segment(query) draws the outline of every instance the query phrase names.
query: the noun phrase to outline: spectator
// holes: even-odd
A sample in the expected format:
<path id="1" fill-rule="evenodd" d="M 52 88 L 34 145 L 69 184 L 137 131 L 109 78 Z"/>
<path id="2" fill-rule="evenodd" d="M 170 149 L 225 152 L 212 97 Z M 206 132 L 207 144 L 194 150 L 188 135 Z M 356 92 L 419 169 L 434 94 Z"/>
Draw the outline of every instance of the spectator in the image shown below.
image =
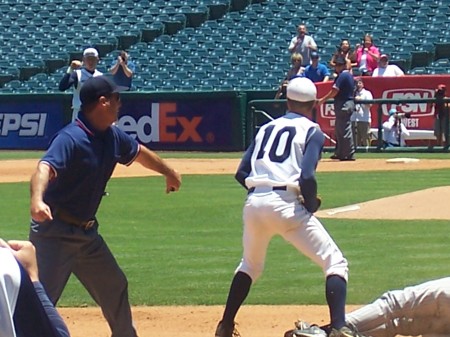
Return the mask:
<path id="1" fill-rule="evenodd" d="M 120 86 L 127 87 L 130 91 L 132 84 L 132 78 L 135 72 L 135 66 L 134 62 L 129 60 L 129 54 L 125 51 L 121 51 L 117 58 L 113 63 L 109 71 L 113 76 L 115 83 Z"/>
<path id="2" fill-rule="evenodd" d="M 289 51 L 292 53 L 296 52 L 301 54 L 303 59 L 302 60 L 302 66 L 305 67 L 310 64 L 310 55 L 311 51 L 317 51 L 317 45 L 313 38 L 307 34 L 307 30 L 306 25 L 302 24 L 297 27 L 298 35 L 293 37 L 290 43 L 289 47 Z"/>
<path id="3" fill-rule="evenodd" d="M 28 241 L 10 241 L 6 242 L 0 238 L 0 337 L 36 337 L 40 336 L 51 337 L 69 337 L 69 332 L 62 318 L 50 301 L 41 283 L 40 283 L 35 251 L 35 247 Z"/>
<path id="4" fill-rule="evenodd" d="M 102 75 L 102 73 L 96 69 L 99 59 L 98 51 L 94 48 L 86 48 L 83 53 L 83 61 L 73 60 L 72 61 L 65 74 L 59 84 L 59 90 L 64 91 L 73 86 L 72 110 L 72 116 L 71 121 L 74 121 L 77 117 L 80 110 L 81 104 L 79 96 L 80 91 L 83 84 L 89 78 Z"/>
<path id="5" fill-rule="evenodd" d="M 355 58 L 354 52 L 351 47 L 350 43 L 348 39 L 342 39 L 340 44 L 337 48 L 336 52 L 333 55 L 330 61 L 330 65 L 333 69 L 334 68 L 336 64 L 335 62 L 338 57 L 344 57 L 345 59 L 350 61 L 352 67 L 357 65 Z"/>
<path id="6" fill-rule="evenodd" d="M 355 57 L 356 65 L 359 69 L 361 75 L 366 76 L 371 76 L 374 70 L 377 66 L 378 58 L 379 60 L 380 54 L 379 50 L 373 43 L 373 39 L 371 35 L 367 34 L 364 37 L 362 45 L 356 44 Z"/>
<path id="7" fill-rule="evenodd" d="M 390 147 L 395 147 L 402 146 L 402 147 L 406 145 L 405 140 L 405 136 L 409 136 L 409 132 L 404 124 L 403 124 L 401 115 L 399 115 L 397 109 L 393 108 L 389 110 L 389 119 L 383 123 L 382 128 L 383 126 L 383 140 L 385 148 Z"/>
<path id="8" fill-rule="evenodd" d="M 387 55 L 386 54 L 382 54 L 379 59 L 378 63 L 378 67 L 374 69 L 372 76 L 375 77 L 389 77 L 400 76 L 404 76 L 404 72 L 396 65 L 393 64 L 389 64 L 389 59 Z"/>
<path id="9" fill-rule="evenodd" d="M 436 138 L 438 147 L 443 144 L 446 148 L 449 144 L 448 140 L 449 132 L 449 103 L 445 103 L 443 100 L 446 95 L 446 85 L 440 83 L 436 88 L 434 97 L 436 98 L 436 102 L 434 104 L 434 115 L 435 119 L 434 128 L 434 134 Z"/>
<path id="10" fill-rule="evenodd" d="M 325 64 L 318 62 L 320 61 L 320 57 L 318 53 L 314 51 L 312 52 L 311 53 L 311 64 L 306 67 L 304 73 L 304 77 L 310 78 L 309 79 L 313 82 L 326 82 L 329 80 L 330 72 L 326 65 L 323 65 Z"/>
<path id="11" fill-rule="evenodd" d="M 178 191 L 181 184 L 181 176 L 154 152 L 114 125 L 117 119 L 121 105 L 119 88 L 107 75 L 89 78 L 83 85 L 80 92 L 82 107 L 79 118 L 62 129 L 54 136 L 47 151 L 37 165 L 30 182 L 30 201 L 31 225 L 29 237 L 36 247 L 40 276 L 51 301 L 56 305 L 72 273 L 76 276 L 99 306 L 112 331 L 114 337 L 137 337 L 132 320 L 128 294 L 128 281 L 104 239 L 99 232 L 99 224 L 96 215 L 103 197 L 106 186 L 117 164 L 128 165 L 136 161 L 146 168 L 165 175 L 166 193 Z"/>
<path id="12" fill-rule="evenodd" d="M 352 130 L 354 141 L 355 147 L 362 146 L 367 148 L 370 144 L 369 133 L 370 135 L 371 116 L 370 109 L 373 104 L 359 103 L 355 102 L 355 110 L 352 115 L 351 119 L 352 123 Z M 356 86 L 355 97 L 356 100 L 369 100 L 373 99 L 373 95 L 369 90 L 365 89 L 363 79 L 359 78 L 356 82 Z"/>
<path id="13" fill-rule="evenodd" d="M 301 65 L 303 60 L 302 56 L 298 53 L 293 53 L 291 56 L 291 63 L 292 65 L 283 81 L 282 82 L 275 96 L 275 99 L 282 99 L 286 97 L 286 88 L 288 83 L 291 79 L 295 77 L 300 76 L 304 73 L 305 68 Z"/>
<path id="14" fill-rule="evenodd" d="M 329 99 L 334 98 L 335 126 L 335 131 L 336 141 L 335 152 L 331 157 L 331 159 L 338 159 L 341 161 L 351 161 L 355 160 L 354 153 L 355 152 L 352 133 L 351 123 L 350 119 L 355 107 L 354 104 L 354 88 L 355 86 L 353 77 L 349 70 L 351 66 L 349 61 L 342 57 L 336 58 L 336 65 L 335 69 L 338 75 L 335 79 L 331 90 L 317 102 L 319 106 L 324 103 Z"/>

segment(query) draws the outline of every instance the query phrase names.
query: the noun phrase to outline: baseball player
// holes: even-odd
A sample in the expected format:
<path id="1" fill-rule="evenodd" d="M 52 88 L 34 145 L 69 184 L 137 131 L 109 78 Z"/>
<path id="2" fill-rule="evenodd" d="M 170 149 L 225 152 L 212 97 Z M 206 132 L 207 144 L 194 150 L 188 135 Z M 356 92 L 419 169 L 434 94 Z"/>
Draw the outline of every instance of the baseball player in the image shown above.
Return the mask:
<path id="1" fill-rule="evenodd" d="M 105 191 L 105 187 L 117 164 L 129 165 L 134 161 L 165 176 L 166 182 L 166 193 L 179 190 L 181 183 L 181 176 L 152 151 L 141 145 L 133 138 L 114 125 L 121 107 L 120 90 L 111 79 L 105 76 L 89 78 L 83 85 L 80 92 L 81 110 L 78 118 L 57 133 L 37 167 L 31 179 L 31 198 L 30 207 L 31 219 L 30 239 L 36 247 L 41 280 L 45 287 L 52 302 L 56 305 L 71 274 L 75 275 L 100 307 L 111 329 L 113 337 L 136 337 L 136 332 L 132 323 L 131 312 L 128 296 L 128 281 L 98 230 L 99 225 L 96 214 Z"/>
<path id="2" fill-rule="evenodd" d="M 347 324 L 355 326 L 360 333 L 368 336 L 377 337 L 393 337 L 397 335 L 410 336 L 416 336 L 421 335 L 425 337 L 438 336 L 450 336 L 450 277 L 447 277 L 426 282 L 418 285 L 407 287 L 401 290 L 394 290 L 386 292 L 372 303 L 362 307 L 346 315 Z M 304 324 L 306 329 L 302 330 L 295 330 L 294 335 L 300 337 L 310 337 L 311 333 L 322 336 L 329 330 L 329 326 L 322 326 L 322 332 L 316 329 L 308 329 L 308 324 Z"/>
<path id="3" fill-rule="evenodd" d="M 34 246 L 28 241 L 10 241 L 6 242 L 0 238 L 0 337 L 69 337 L 69 332 L 62 318 L 49 300 L 39 279 Z"/>
<path id="4" fill-rule="evenodd" d="M 244 155 L 235 176 L 239 183 L 249 191 L 243 210 L 243 257 L 235 272 L 222 318 L 215 331 L 215 337 L 231 337 L 235 331 L 234 324 L 235 317 L 240 307 L 249 293 L 251 286 L 263 272 L 266 253 L 270 241 L 275 235 L 279 235 L 322 268 L 326 279 L 326 297 L 330 310 L 332 331 L 330 337 L 354 337 L 355 333 L 345 324 L 345 309 L 348 272 L 348 263 L 338 247 L 317 218 L 313 214 L 320 207 L 320 200 L 317 196 L 317 185 L 315 177 L 315 170 L 320 158 L 325 138 L 318 124 L 311 121 L 312 110 L 316 102 L 316 88 L 313 82 L 306 78 L 293 78 L 287 86 L 287 114 L 261 127 L 254 140 Z"/>
<path id="5" fill-rule="evenodd" d="M 99 59 L 98 51 L 94 48 L 88 48 L 83 51 L 83 61 L 73 60 L 64 75 L 59 84 L 59 90 L 64 91 L 73 86 L 72 110 L 72 123 L 77 118 L 81 104 L 79 96 L 80 91 L 83 84 L 89 78 L 102 75 L 102 73 L 96 69 Z"/>

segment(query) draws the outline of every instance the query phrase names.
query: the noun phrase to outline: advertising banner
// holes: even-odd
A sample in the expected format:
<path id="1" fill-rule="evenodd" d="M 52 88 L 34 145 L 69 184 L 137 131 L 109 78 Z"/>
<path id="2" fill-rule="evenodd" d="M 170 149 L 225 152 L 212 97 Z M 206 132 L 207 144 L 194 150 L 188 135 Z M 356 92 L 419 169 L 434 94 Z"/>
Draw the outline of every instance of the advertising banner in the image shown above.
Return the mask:
<path id="1" fill-rule="evenodd" d="M 19 99 L 17 103 L 4 103 L 0 104 L 0 149 L 30 149 L 35 150 L 46 149 L 52 137 L 63 125 L 63 105 L 61 102 L 41 101 L 35 101 L 27 100 L 27 103 L 21 103 Z"/>
<path id="2" fill-rule="evenodd" d="M 117 125 L 123 130 L 143 144 L 147 145 L 150 149 L 161 150 L 225 150 L 231 148 L 233 132 L 233 126 L 232 119 L 234 99 L 229 97 L 217 98 L 210 96 L 196 99 L 180 99 L 160 101 L 154 101 L 142 98 L 123 99 L 121 111 Z"/>
<path id="3" fill-rule="evenodd" d="M 399 100 L 408 99 L 412 100 L 429 99 L 434 98 L 435 90 L 439 84 L 444 84 L 450 89 L 450 76 L 428 76 L 424 75 L 416 76 L 407 76 L 398 77 L 362 77 L 366 89 L 371 91 L 374 99 L 390 99 Z M 396 108 L 399 113 L 405 113 L 410 114 L 410 118 L 402 119 L 407 128 L 417 135 L 423 134 L 423 140 L 430 139 L 430 134 L 433 130 L 434 120 L 434 104 L 429 102 L 427 103 L 405 103 L 373 104 L 371 108 L 371 128 L 378 128 L 378 109 L 380 104 L 382 109 L 382 122 L 388 119 L 388 111 L 392 108 Z M 328 103 L 320 106 L 317 110 L 316 120 L 319 124 L 324 132 L 334 139 L 334 129 L 335 117 L 333 104 Z M 327 94 L 333 85 L 333 81 L 317 84 L 319 98 Z M 427 144 L 425 140 L 422 145 Z"/>
<path id="4" fill-rule="evenodd" d="M 236 94 L 226 94 L 213 94 L 174 96 L 173 100 L 168 98 L 163 101 L 150 95 L 141 94 L 123 95 L 119 118 L 117 125 L 141 143 L 154 150 L 191 150 L 206 151 L 235 150 L 236 145 L 236 130 L 241 130 L 241 124 L 237 125 L 236 121 L 240 122 L 236 102 Z M 64 126 L 64 109 L 68 105 L 53 99 L 35 97 L 31 98 L 18 95 L 13 98 L 0 104 L 0 149 L 26 149 L 41 150 L 46 149 L 54 134 Z"/>

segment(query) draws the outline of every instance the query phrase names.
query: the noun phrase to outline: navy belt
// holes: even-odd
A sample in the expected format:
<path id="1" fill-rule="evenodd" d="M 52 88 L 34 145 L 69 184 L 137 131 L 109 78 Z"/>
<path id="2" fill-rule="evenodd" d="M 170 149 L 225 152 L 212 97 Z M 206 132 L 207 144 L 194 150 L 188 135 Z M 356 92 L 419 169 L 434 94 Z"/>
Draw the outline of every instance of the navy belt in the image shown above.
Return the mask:
<path id="1" fill-rule="evenodd" d="M 287 186 L 273 186 L 271 188 L 273 191 L 277 190 L 281 190 L 285 191 L 287 190 Z M 252 187 L 248 189 L 248 194 L 253 193 L 255 191 L 256 187 Z"/>

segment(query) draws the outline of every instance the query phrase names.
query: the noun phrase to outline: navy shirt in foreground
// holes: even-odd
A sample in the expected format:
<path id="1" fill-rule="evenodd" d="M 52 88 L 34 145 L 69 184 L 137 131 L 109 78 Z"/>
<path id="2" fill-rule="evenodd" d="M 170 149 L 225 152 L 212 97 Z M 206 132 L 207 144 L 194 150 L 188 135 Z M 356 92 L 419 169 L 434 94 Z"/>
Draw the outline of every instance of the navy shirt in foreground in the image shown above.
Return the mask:
<path id="1" fill-rule="evenodd" d="M 36 282 L 32 283 L 28 274 L 19 262 L 21 277 L 21 282 L 13 317 L 15 330 L 17 337 L 70 337 L 69 332 L 66 325 L 63 320 L 49 300 L 40 282 Z"/>

